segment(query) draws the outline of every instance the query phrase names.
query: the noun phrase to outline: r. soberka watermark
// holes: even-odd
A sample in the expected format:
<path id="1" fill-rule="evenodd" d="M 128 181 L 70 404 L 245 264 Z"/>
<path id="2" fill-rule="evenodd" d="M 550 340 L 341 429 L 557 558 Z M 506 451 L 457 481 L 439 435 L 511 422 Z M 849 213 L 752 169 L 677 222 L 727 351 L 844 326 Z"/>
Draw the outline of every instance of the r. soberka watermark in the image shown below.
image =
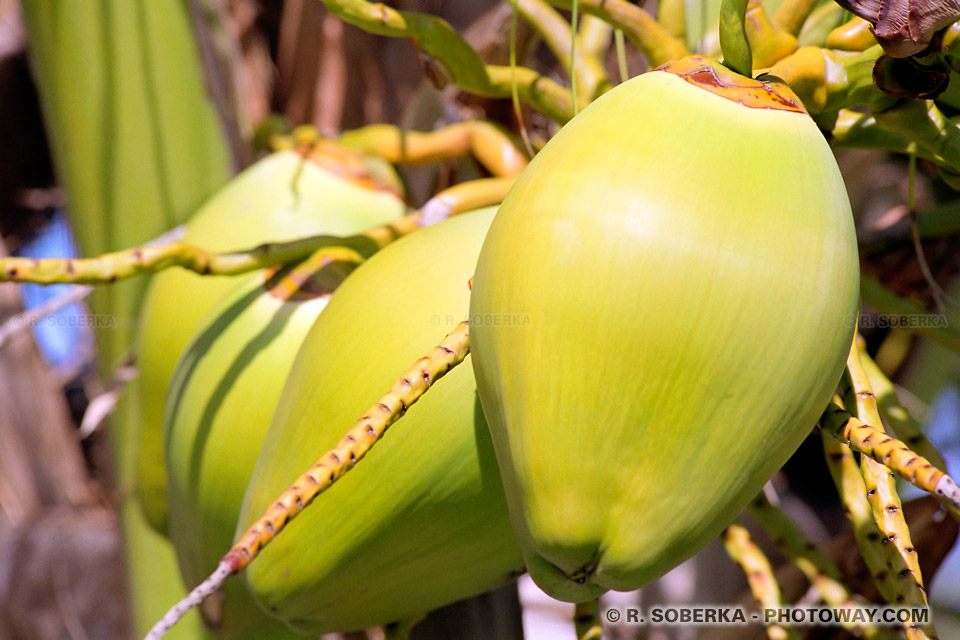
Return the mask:
<path id="1" fill-rule="evenodd" d="M 924 624 L 930 622 L 930 610 L 923 607 L 883 607 L 879 606 L 821 607 L 793 607 L 787 606 L 757 610 L 734 605 L 655 605 L 647 608 L 615 607 L 606 609 L 603 613 L 603 620 L 609 624 L 668 626 L 714 626 L 760 624 L 772 624 L 800 626 L 848 626 L 852 625 L 893 626 Z"/>
<path id="2" fill-rule="evenodd" d="M 452 314 L 441 315 L 436 313 L 430 317 L 430 324 L 436 326 L 442 325 L 451 327 L 457 325 L 466 319 L 471 326 L 525 327 L 533 326 L 531 315 L 524 313 L 488 313 L 486 314 L 471 314 L 467 316 L 459 316 Z"/>

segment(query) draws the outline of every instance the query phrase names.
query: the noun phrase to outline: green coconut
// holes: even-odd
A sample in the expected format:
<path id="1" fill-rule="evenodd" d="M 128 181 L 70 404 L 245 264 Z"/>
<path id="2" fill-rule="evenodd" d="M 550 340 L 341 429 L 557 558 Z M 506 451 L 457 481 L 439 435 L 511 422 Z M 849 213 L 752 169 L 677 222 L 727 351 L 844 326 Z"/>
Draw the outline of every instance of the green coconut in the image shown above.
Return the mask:
<path id="1" fill-rule="evenodd" d="M 548 594 L 567 601 L 584 601 L 609 589 L 630 590 L 645 585 L 696 552 L 720 532 L 791 455 L 814 426 L 841 376 L 858 308 L 858 258 L 851 208 L 834 157 L 820 132 L 789 89 L 741 77 L 704 58 L 688 58 L 623 83 L 583 110 L 543 148 L 509 193 L 492 224 L 477 265 L 471 304 L 471 347 L 479 393 L 492 434 L 514 526 L 530 575 Z"/>
<path id="2" fill-rule="evenodd" d="M 386 164 L 325 143 L 315 149 L 307 160 L 295 150 L 274 153 L 246 170 L 215 195 L 188 223 L 184 241 L 215 251 L 248 249 L 266 242 L 288 240 L 320 234 L 349 235 L 396 219 L 406 212 L 398 184 Z M 140 426 L 136 490 L 146 517 L 159 532 L 167 533 L 166 479 L 163 449 L 163 414 L 167 393 L 177 362 L 202 320 L 237 282 L 238 278 L 202 276 L 181 269 L 165 271 L 154 277 L 146 295 L 138 338 Z M 239 278 L 253 281 L 261 276 L 251 275 Z"/>
<path id="3" fill-rule="evenodd" d="M 296 630 L 313 635 L 333 631 L 349 631 L 404 619 L 491 589 L 513 579 L 523 563 L 512 533 L 495 457 L 476 392 L 472 370 L 469 365 L 454 368 L 398 421 L 375 448 L 353 469 L 298 515 L 241 575 L 259 604 Z M 338 290 L 303 342 L 250 482 L 238 528 L 240 535 L 304 469 L 308 468 L 344 434 L 417 358 L 423 356 L 468 315 L 469 281 L 493 211 L 467 213 L 398 240 L 361 265 Z"/>
<path id="4" fill-rule="evenodd" d="M 170 386 L 165 417 L 165 454 L 168 486 L 169 536 L 174 545 L 184 584 L 197 584 L 210 574 L 230 546 L 245 490 L 291 366 L 304 337 L 329 300 L 329 294 L 346 275 L 335 263 L 318 270 L 302 285 L 293 284 L 288 269 L 261 273 L 251 282 L 243 282 L 227 295 L 206 319 L 181 358 Z M 208 626 L 224 637 L 239 637 L 283 626 L 259 610 L 238 581 L 229 581 L 218 596 L 207 600 L 200 609 Z M 296 275 L 305 275 L 301 266 Z"/>

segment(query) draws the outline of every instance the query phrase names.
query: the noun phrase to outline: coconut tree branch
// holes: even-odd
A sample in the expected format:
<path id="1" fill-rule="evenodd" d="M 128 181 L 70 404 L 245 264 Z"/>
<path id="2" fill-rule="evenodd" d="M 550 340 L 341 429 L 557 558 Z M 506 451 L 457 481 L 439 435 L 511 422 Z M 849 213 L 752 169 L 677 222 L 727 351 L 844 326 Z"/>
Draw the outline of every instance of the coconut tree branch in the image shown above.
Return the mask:
<path id="1" fill-rule="evenodd" d="M 597 598 L 589 601 L 576 604 L 575 608 L 574 619 L 576 636 L 578 640 L 601 640 L 602 636 L 602 624 L 600 619 L 599 604 Z"/>
<path id="2" fill-rule="evenodd" d="M 191 244 L 180 242 L 154 247 L 144 246 L 87 259 L 35 259 L 14 257 L 0 258 L 0 281 L 32 282 L 42 284 L 68 283 L 81 284 L 108 284 L 138 275 L 151 274 L 171 267 L 178 266 L 203 275 L 235 275 L 271 266 L 300 262 L 325 245 L 336 243 L 343 245 L 345 238 L 315 237 L 288 242 L 264 244 L 254 249 L 231 253 L 212 253 Z M 363 259 L 356 250 L 342 246 L 328 246 L 326 250 L 331 261 L 354 262 Z"/>
<path id="3" fill-rule="evenodd" d="M 809 539 L 791 518 L 782 509 L 772 504 L 761 492 L 748 507 L 748 513 L 757 520 L 777 546 L 804 574 L 826 604 L 838 608 L 846 608 L 858 606 L 848 588 L 841 581 L 839 569 L 829 556 L 813 543 Z M 881 637 L 881 628 L 871 624 L 858 624 L 847 620 L 843 625 L 848 630 L 868 639 Z"/>
<path id="4" fill-rule="evenodd" d="M 433 80 L 440 85 L 449 82 L 468 92 L 487 97 L 509 97 L 511 93 L 511 68 L 484 64 L 480 57 L 447 22 L 434 15 L 399 11 L 382 4 L 358 0 L 322 0 L 328 10 L 347 22 L 374 34 L 393 37 L 408 37 L 426 57 Z M 572 117 L 572 99 L 569 91 L 550 79 L 527 67 L 516 67 L 515 72 L 520 97 L 538 110 L 557 122 L 565 122 Z"/>
<path id="5" fill-rule="evenodd" d="M 429 132 L 406 131 L 397 126 L 386 124 L 376 124 L 345 132 L 338 139 L 339 143 L 371 155 L 379 156 L 394 164 L 407 164 L 414 165 L 432 163 L 468 154 L 472 154 L 494 176 L 518 175 L 528 163 L 528 159 L 513 142 L 505 131 L 493 123 L 481 120 L 474 120 L 454 124 Z"/>
<path id="6" fill-rule="evenodd" d="M 741 526 L 732 523 L 723 533 L 723 541 L 728 555 L 740 565 L 746 575 L 751 591 L 755 597 L 765 609 L 776 609 L 783 606 L 780 589 L 770 563 L 763 551 L 752 541 L 747 530 Z M 793 627 L 776 623 L 772 623 L 767 626 L 767 635 L 772 640 L 799 640 L 799 636 Z"/>
<path id="7" fill-rule="evenodd" d="M 639 50 L 644 54 L 651 66 L 658 66 L 689 54 L 682 41 L 673 36 L 648 13 L 636 5 L 622 0 L 578 0 L 578 7 L 581 12 L 599 17 L 624 33 Z M 569 10 L 572 5 L 571 0 L 546 0 L 553 6 Z"/>
<path id="8" fill-rule="evenodd" d="M 554 55 L 565 69 L 573 69 L 578 87 L 583 90 L 581 101 L 589 101 L 611 86 L 604 67 L 599 57 L 589 47 L 584 46 L 584 38 L 578 34 L 578 44 L 575 64 L 571 64 L 570 45 L 572 35 L 570 25 L 555 9 L 544 0 L 517 0 L 517 9 L 521 15 L 537 32 Z"/>
<path id="9" fill-rule="evenodd" d="M 821 430 L 826 462 L 842 503 L 865 562 L 876 586 L 885 602 L 892 603 L 896 601 L 892 575 L 887 565 L 886 555 L 882 543 L 883 537 L 873 517 L 872 509 L 866 497 L 866 489 L 863 477 L 853 455 L 851 448 L 832 436 L 825 430 Z"/>
<path id="10" fill-rule="evenodd" d="M 162 245 L 148 245 L 85 259 L 39 259 L 12 257 L 0 258 L 0 282 L 30 282 L 42 284 L 66 283 L 103 285 L 139 275 L 152 274 L 171 267 L 181 267 L 203 275 L 236 275 L 278 265 L 299 263 L 319 251 L 331 262 L 358 263 L 398 238 L 457 214 L 501 202 L 516 179 L 515 175 L 463 182 L 439 192 L 419 210 L 386 225 L 372 228 L 350 237 L 320 235 L 284 242 L 268 243 L 249 250 L 223 253 L 210 252 L 191 244 L 178 242 Z"/>
<path id="11" fill-rule="evenodd" d="M 191 609 L 197 606 L 208 596 L 217 591 L 227 578 L 241 571 L 258 555 L 259 551 L 277 536 L 287 523 L 308 506 L 315 498 L 356 465 L 383 436 L 387 429 L 403 415 L 434 384 L 448 372 L 463 361 L 469 352 L 468 322 L 463 321 L 426 355 L 419 359 L 402 375 L 389 392 L 372 405 L 335 447 L 326 453 L 307 471 L 294 481 L 293 485 L 281 494 L 264 515 L 252 524 L 234 546 L 221 560 L 215 572 L 166 613 L 148 633 L 144 640 L 159 640 Z"/>
<path id="12" fill-rule="evenodd" d="M 841 406 L 834 404 L 829 407 L 823 423 L 830 434 L 840 432 L 853 449 L 861 449 L 861 471 L 867 491 L 867 499 L 872 509 L 875 521 L 883 537 L 882 547 L 892 575 L 896 602 L 903 605 L 928 606 L 916 550 L 913 546 L 893 477 L 887 467 L 899 473 L 906 473 L 906 478 L 921 487 L 932 485 L 936 496 L 960 506 L 960 491 L 953 480 L 912 452 L 900 442 L 885 436 L 872 389 L 860 363 L 859 348 L 854 339 L 847 360 L 847 371 L 842 385 L 854 396 L 857 412 L 857 423 L 837 411 Z M 907 622 L 903 625 L 908 639 L 937 638 L 933 624 L 922 625 Z"/>
<path id="13" fill-rule="evenodd" d="M 587 14 L 580 19 L 580 27 L 578 36 L 581 46 L 578 48 L 601 60 L 601 64 L 610 46 L 614 29 L 612 25 L 593 15 Z"/>
<path id="14" fill-rule="evenodd" d="M 897 398 L 893 384 L 862 347 L 860 351 L 862 365 L 872 387 L 881 415 L 892 428 L 898 437 L 909 447 L 927 459 L 938 469 L 948 470 L 945 460 L 930 440 L 925 436 L 919 423 L 910 415 Z"/>
<path id="15" fill-rule="evenodd" d="M 927 459 L 908 447 L 903 441 L 891 437 L 879 428 L 866 424 L 857 418 L 850 415 L 845 408 L 834 403 L 823 415 L 821 426 L 826 432 L 877 463 L 886 467 L 918 488 L 934 495 L 955 508 L 960 508 L 960 490 L 953 478 L 935 466 Z M 884 469 L 882 474 L 887 475 Z"/>

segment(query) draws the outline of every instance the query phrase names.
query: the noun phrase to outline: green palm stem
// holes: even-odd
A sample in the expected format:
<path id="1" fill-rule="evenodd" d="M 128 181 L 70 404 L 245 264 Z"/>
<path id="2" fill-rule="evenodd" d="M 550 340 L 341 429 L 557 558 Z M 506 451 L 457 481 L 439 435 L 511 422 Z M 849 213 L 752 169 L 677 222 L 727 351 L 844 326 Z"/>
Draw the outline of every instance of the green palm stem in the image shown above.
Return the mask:
<path id="1" fill-rule="evenodd" d="M 895 601 L 893 581 L 882 545 L 883 537 L 874 520 L 871 506 L 867 500 L 863 477 L 853 455 L 851 448 L 822 429 L 821 433 L 826 462 L 844 508 L 845 513 L 853 528 L 854 534 L 863 558 L 876 586 L 884 601 L 891 603 Z"/>
<path id="2" fill-rule="evenodd" d="M 838 26 L 828 34 L 824 46 L 833 49 L 848 51 L 863 51 L 878 44 L 873 34 L 873 29 L 871 24 L 858 16 L 853 16 L 850 20 Z"/>
<path id="3" fill-rule="evenodd" d="M 738 524 L 731 524 L 722 534 L 724 545 L 729 556 L 740 565 L 746 575 L 752 594 L 764 609 L 776 609 L 783 606 L 780 589 L 770 563 L 763 551 L 752 541 L 748 531 Z M 799 640 L 799 636 L 793 627 L 774 622 L 767 625 L 767 633 L 769 640 Z"/>
<path id="4" fill-rule="evenodd" d="M 931 154 L 940 159 L 938 165 L 945 166 L 955 172 L 960 172 L 960 126 L 946 117 L 932 100 L 897 99 L 884 95 L 873 100 L 870 105 L 877 124 L 885 130 L 903 135 Z"/>
<path id="5" fill-rule="evenodd" d="M 578 99 L 582 107 L 601 93 L 611 87 L 606 71 L 598 55 L 583 45 L 582 35 L 577 36 L 578 43 L 575 63 L 572 63 L 570 54 L 572 33 L 571 25 L 550 5 L 544 0 L 518 0 L 517 7 L 520 14 L 536 31 L 564 69 L 573 69 L 575 80 L 581 95 Z"/>
<path id="6" fill-rule="evenodd" d="M 883 315 L 893 318 L 910 318 L 911 322 L 904 323 L 903 329 L 922 337 L 931 340 L 956 352 L 960 352 L 960 331 L 948 326 L 945 316 L 937 316 L 929 313 L 920 305 L 910 300 L 900 297 L 886 289 L 876 277 L 861 272 L 861 295 L 864 302 Z"/>
<path id="7" fill-rule="evenodd" d="M 803 47 L 770 67 L 769 74 L 784 80 L 797 95 L 811 114 L 834 111 L 842 108 L 865 103 L 869 97 L 878 91 L 873 83 L 873 66 L 879 56 L 883 54 L 882 47 L 877 46 L 860 53 L 837 52 L 817 47 Z"/>
<path id="8" fill-rule="evenodd" d="M 600 18 L 623 32 L 647 59 L 651 67 L 658 66 L 689 54 L 684 43 L 672 35 L 648 13 L 636 5 L 624 0 L 578 0 L 578 11 Z M 572 0 L 546 0 L 553 6 L 568 10 L 572 8 Z"/>
<path id="9" fill-rule="evenodd" d="M 511 97 L 514 76 L 520 98 L 548 117 L 560 123 L 566 122 L 573 116 L 573 104 L 570 92 L 549 78 L 529 68 L 489 65 L 485 65 L 479 56 L 447 22 L 433 15 L 395 10 L 382 4 L 368 2 L 364 0 L 322 0 L 327 9 L 345 21 L 373 34 L 394 37 L 407 37 L 427 57 L 434 81 L 441 85 L 448 82 L 468 92 L 487 97 Z"/>
<path id="10" fill-rule="evenodd" d="M 586 602 L 578 603 L 575 606 L 574 618 L 575 632 L 578 640 L 601 640 L 602 636 L 602 624 L 600 618 L 599 604 L 597 598 Z"/>
<path id="11" fill-rule="evenodd" d="M 782 0 L 781 4 L 776 10 L 771 19 L 774 24 L 780 29 L 795 36 L 799 34 L 805 23 L 819 3 L 819 0 Z"/>
<path id="12" fill-rule="evenodd" d="M 763 528 L 780 550 L 797 566 L 820 595 L 825 604 L 838 608 L 858 607 L 850 590 L 842 582 L 838 568 L 831 558 L 808 538 L 799 527 L 783 510 L 769 502 L 761 492 L 748 506 L 748 512 Z M 886 629 L 868 623 L 860 624 L 847 621 L 842 625 L 848 630 L 863 638 L 873 639 L 897 637 Z"/>
<path id="13" fill-rule="evenodd" d="M 897 468 L 912 474 L 912 482 L 923 485 L 935 483 L 935 493 L 944 498 L 942 487 L 952 485 L 952 501 L 959 504 L 960 490 L 952 480 L 925 460 L 913 454 L 901 443 L 885 436 L 872 389 L 860 363 L 859 348 L 855 339 L 848 354 L 846 374 L 841 384 L 845 394 L 853 393 L 859 425 L 848 419 L 844 435 L 863 449 L 860 464 L 869 503 L 876 523 L 883 537 L 881 543 L 892 578 L 896 605 L 927 607 L 927 600 L 918 560 L 903 513 L 892 468 Z M 922 626 L 908 622 L 903 624 L 908 640 L 933 639 L 937 637 L 932 622 Z M 833 411 L 825 421 L 829 428 L 832 418 L 837 412 Z"/>
<path id="14" fill-rule="evenodd" d="M 373 124 L 342 133 L 336 142 L 371 155 L 378 156 L 393 164 L 406 165 L 428 164 L 470 154 L 494 176 L 511 176 L 519 174 L 528 164 L 528 159 L 504 130 L 494 123 L 482 120 L 473 120 L 458 123 L 427 132 L 409 131 L 390 124 Z"/>
<path id="15" fill-rule="evenodd" d="M 722 0 L 719 22 L 719 39 L 724 65 L 743 76 L 752 77 L 752 69 L 753 61 L 751 48 L 745 24 L 748 0 Z"/>
<path id="16" fill-rule="evenodd" d="M 175 242 L 163 245 L 138 247 L 87 259 L 31 259 L 14 257 L 0 258 L 0 281 L 31 282 L 42 284 L 110 284 L 136 276 L 150 274 L 172 267 L 181 267 L 203 275 L 237 275 L 264 268 L 301 262 L 316 251 L 323 250 L 332 261 L 356 262 L 369 256 L 398 238 L 457 214 L 501 202 L 515 180 L 515 175 L 474 180 L 455 185 L 438 193 L 418 211 L 386 225 L 372 228 L 354 236 L 344 237 L 321 235 L 284 242 L 269 243 L 244 251 L 222 253 L 210 252 L 189 243 Z"/>
<path id="17" fill-rule="evenodd" d="M 262 548 L 271 542 L 293 518 L 309 505 L 315 498 L 356 465 L 383 436 L 388 428 L 405 414 L 408 409 L 451 369 L 463 362 L 470 350 L 468 323 L 463 321 L 426 355 L 420 358 L 401 376 L 388 393 L 370 407 L 334 448 L 327 452 L 274 501 L 266 513 L 250 526 L 223 558 L 214 572 L 167 612 L 148 633 L 145 640 L 159 640 L 188 612 L 199 605 L 206 597 L 217 591 L 227 578 L 241 571 L 252 562 Z"/>

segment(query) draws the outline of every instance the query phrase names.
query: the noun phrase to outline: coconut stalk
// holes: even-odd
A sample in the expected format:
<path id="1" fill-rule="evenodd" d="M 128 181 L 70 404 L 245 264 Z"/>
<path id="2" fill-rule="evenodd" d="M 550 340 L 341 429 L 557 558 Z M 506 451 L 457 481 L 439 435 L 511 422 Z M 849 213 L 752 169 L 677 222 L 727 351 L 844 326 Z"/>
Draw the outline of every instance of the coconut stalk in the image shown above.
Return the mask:
<path id="1" fill-rule="evenodd" d="M 328 10 L 345 21 L 377 35 L 410 38 L 428 59 L 428 72 L 434 82 L 440 86 L 450 83 L 468 92 L 487 97 L 509 97 L 515 85 L 520 98 L 550 118 L 560 123 L 565 122 L 574 114 L 571 93 L 552 80 L 529 68 L 485 65 L 479 56 L 447 22 L 430 14 L 399 11 L 383 5 L 359 0 L 323 0 Z"/>
<path id="2" fill-rule="evenodd" d="M 866 498 L 866 490 L 863 478 L 854 458 L 851 448 L 830 435 L 825 431 L 821 431 L 827 465 L 844 507 L 846 516 L 853 526 L 854 533 L 862 555 L 878 590 L 884 600 L 889 603 L 895 601 L 892 579 L 881 544 L 882 536 L 873 518 L 872 510 Z"/>
<path id="3" fill-rule="evenodd" d="M 598 95 L 611 87 L 601 57 L 585 46 L 582 35 L 577 35 L 576 59 L 571 58 L 572 27 L 551 5 L 544 0 L 517 0 L 517 9 L 522 17 L 529 23 L 540 36 L 564 69 L 572 70 L 572 78 L 579 90 L 581 106 L 593 100 Z"/>
<path id="4" fill-rule="evenodd" d="M 494 176 L 510 176 L 519 174 L 529 162 L 503 129 L 491 122 L 480 120 L 472 120 L 451 125 L 429 132 L 408 131 L 394 125 L 376 124 L 345 132 L 336 140 L 341 144 L 368 154 L 378 156 L 393 164 L 416 165 L 432 163 L 464 155 L 470 154 Z"/>
<path id="5" fill-rule="evenodd" d="M 821 419 L 821 427 L 829 434 L 868 458 L 886 467 L 918 488 L 936 496 L 948 506 L 954 508 L 960 508 L 960 489 L 954 479 L 933 465 L 930 461 L 913 451 L 903 442 L 887 435 L 882 429 L 868 425 L 850 415 L 836 399 Z"/>
<path id="6" fill-rule="evenodd" d="M 732 523 L 723 533 L 723 542 L 728 554 L 744 571 L 753 596 L 764 609 L 776 609 L 783 606 L 780 589 L 770 563 L 763 551 L 752 541 L 749 532 L 741 526 Z M 769 640 L 799 640 L 799 636 L 793 626 L 777 623 L 769 623 L 766 628 Z"/>
<path id="7" fill-rule="evenodd" d="M 438 193 L 419 210 L 394 222 L 367 230 L 350 237 L 320 235 L 291 241 L 266 243 L 254 248 L 237 252 L 212 252 L 190 243 L 178 242 L 155 246 L 146 245 L 85 259 L 35 259 L 12 257 L 0 258 L 0 282 L 30 282 L 42 284 L 68 283 L 73 284 L 109 285 L 141 275 L 151 275 L 172 267 L 179 267 L 204 276 L 234 276 L 274 266 L 294 264 L 302 261 L 318 251 L 323 251 L 328 260 L 357 263 L 399 238 L 451 216 L 485 206 L 498 204 L 515 181 L 513 176 L 481 179 L 459 184 Z"/>
<path id="8" fill-rule="evenodd" d="M 601 640 L 602 636 L 602 625 L 600 617 L 599 604 L 597 599 L 593 599 L 586 602 L 576 604 L 574 614 L 575 631 L 578 640 Z"/>
<path id="9" fill-rule="evenodd" d="M 601 19 L 623 32 L 647 59 L 651 67 L 658 66 L 689 54 L 683 42 L 674 36 L 648 13 L 640 7 L 625 0 L 578 0 L 578 10 Z M 571 10 L 573 4 L 572 0 L 548 0 L 549 4 L 562 9 Z"/>
<path id="10" fill-rule="evenodd" d="M 881 416 L 905 444 L 930 461 L 937 469 L 948 470 L 945 460 L 935 446 L 925 435 L 919 422 L 913 418 L 897 398 L 894 385 L 864 349 L 860 348 L 862 366 L 872 387 Z"/>
<path id="11" fill-rule="evenodd" d="M 761 492 L 748 508 L 748 512 L 763 528 L 777 546 L 801 571 L 826 604 L 836 608 L 855 608 L 859 606 L 850 590 L 842 581 L 838 567 L 828 555 L 808 538 L 794 521 L 782 509 L 772 504 Z M 893 635 L 885 629 L 869 623 L 860 624 L 847 621 L 842 626 L 850 632 L 868 639 L 879 638 L 888 638 Z"/>
<path id="12" fill-rule="evenodd" d="M 280 495 L 267 512 L 250 526 L 223 558 L 214 572 L 167 612 L 147 633 L 144 640 L 160 640 L 185 615 L 221 587 L 226 579 L 243 570 L 280 531 L 321 493 L 356 465 L 383 436 L 388 428 L 401 417 L 434 384 L 453 368 L 462 362 L 469 352 L 468 322 L 463 321 L 426 355 L 419 359 L 401 377 L 389 392 L 369 408 L 337 446 L 326 453 Z"/>
<path id="13" fill-rule="evenodd" d="M 909 531 L 904 518 L 893 475 L 883 464 L 867 456 L 861 456 L 861 468 L 868 501 L 872 509 L 875 521 L 883 537 L 881 544 L 892 579 L 895 604 L 927 607 L 927 600 L 916 552 L 912 544 Z M 854 338 L 847 361 L 847 374 L 842 384 L 855 396 L 858 418 L 874 424 L 882 434 L 882 425 L 869 381 L 860 364 L 858 344 Z M 905 623 L 904 627 L 908 640 L 921 640 L 937 638 L 933 623 L 922 625 Z M 945 481 L 943 475 L 937 482 L 938 495 L 951 499 L 956 505 L 960 493 L 952 479 Z M 916 467 L 914 478 L 921 472 L 928 483 L 937 475 L 937 471 L 925 460 L 912 462 L 912 458 L 902 465 Z M 869 448 L 875 453 L 890 454 L 891 463 L 896 449 L 892 442 L 882 441 Z M 863 437 L 858 444 L 865 445 L 881 437 L 879 433 Z M 863 429 L 853 428 L 847 432 L 863 432 Z M 949 493 L 945 495 L 941 489 L 945 486 Z M 903 446 L 898 452 L 905 453 Z"/>

